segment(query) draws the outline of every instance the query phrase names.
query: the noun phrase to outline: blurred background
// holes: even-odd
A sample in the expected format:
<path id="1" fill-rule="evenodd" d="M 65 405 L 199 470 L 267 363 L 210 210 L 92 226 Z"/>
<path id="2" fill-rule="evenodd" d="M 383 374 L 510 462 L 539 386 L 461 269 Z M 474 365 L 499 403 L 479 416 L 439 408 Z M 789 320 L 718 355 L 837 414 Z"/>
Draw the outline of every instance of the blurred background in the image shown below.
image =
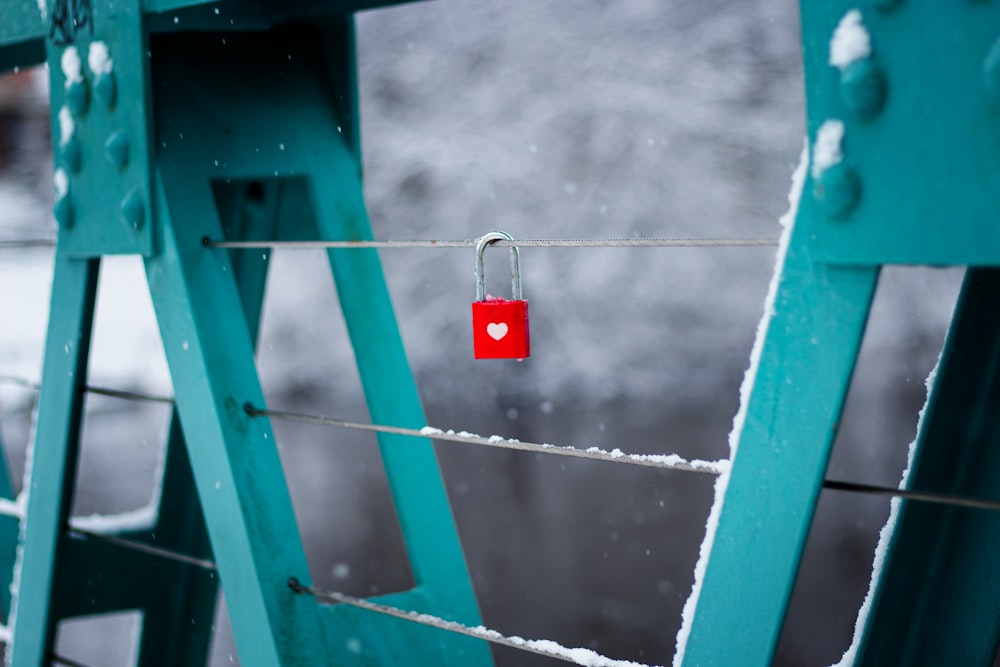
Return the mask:
<path id="1" fill-rule="evenodd" d="M 367 200 L 377 239 L 468 239 L 497 228 L 523 238 L 776 236 L 805 136 L 797 4 L 792 0 L 436 0 L 363 13 L 357 19 Z M 404 338 L 431 425 L 532 441 L 709 459 L 728 456 L 727 436 L 774 261 L 775 248 L 643 249 L 525 248 L 520 252 L 525 295 L 531 303 L 532 357 L 524 362 L 473 362 L 468 308 L 475 295 L 472 249 L 385 249 L 381 254 Z M 712 478 L 441 442 L 437 449 L 486 625 L 501 632 L 586 647 L 616 658 L 669 665 L 712 497 Z M 961 278 L 959 271 L 910 268 L 885 270 L 829 472 L 833 478 L 896 486 Z M 405 589 L 413 583 L 372 435 L 276 422 L 276 433 L 316 585 L 361 596 Z M 325 256 L 322 252 L 280 251 L 274 253 L 257 362 L 270 407 L 369 420 Z M 830 665 L 846 650 L 868 582 L 876 536 L 888 513 L 888 500 L 827 492 L 821 499 L 775 665 Z M 111 514 L 140 508 L 151 500 L 169 412 L 166 408 L 90 396 L 75 514 Z M 54 234 L 48 104 L 44 69 L 0 77 L 0 239 Z M 167 394 L 171 388 L 139 260 L 119 257 L 104 262 L 89 376 L 92 384 Z M 39 379 L 51 281 L 52 250 L 0 250 L 0 374 Z M 89 665 L 129 665 L 138 614 L 63 623 L 59 652 Z M 19 489 L 35 396 L 24 389 L 0 384 L 0 432 Z M 238 663 L 224 607 L 219 608 L 212 664 Z M 502 294 L 508 283 L 505 251 L 487 252 L 488 288 Z M 536 656 L 495 648 L 499 666 L 561 664 Z"/>

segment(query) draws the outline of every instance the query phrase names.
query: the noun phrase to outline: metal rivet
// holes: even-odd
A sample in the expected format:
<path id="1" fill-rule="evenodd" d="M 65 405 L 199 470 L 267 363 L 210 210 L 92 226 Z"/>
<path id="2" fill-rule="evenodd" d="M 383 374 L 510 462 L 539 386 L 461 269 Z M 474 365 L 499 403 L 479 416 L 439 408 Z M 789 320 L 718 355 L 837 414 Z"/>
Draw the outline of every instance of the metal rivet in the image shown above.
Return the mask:
<path id="1" fill-rule="evenodd" d="M 89 93 L 87 85 L 85 81 L 81 80 L 68 85 L 66 89 L 66 103 L 73 115 L 78 118 L 84 116 L 87 112 L 89 104 Z"/>
<path id="2" fill-rule="evenodd" d="M 984 87 L 988 101 L 995 107 L 1000 108 L 1000 39 L 997 39 L 992 45 L 984 61 L 982 73 Z"/>
<path id="3" fill-rule="evenodd" d="M 128 137 L 124 130 L 117 130 L 109 136 L 104 145 L 106 157 L 116 168 L 121 169 L 127 165 L 129 158 L 129 142 Z"/>
<path id="4" fill-rule="evenodd" d="M 60 226 L 68 228 L 72 226 L 74 214 L 70 192 L 70 183 L 68 175 L 64 169 L 60 168 L 55 170 L 53 175 L 54 197 L 55 201 L 53 210 L 55 218 Z"/>
<path id="5" fill-rule="evenodd" d="M 141 229 L 143 225 L 145 216 L 145 208 L 143 200 L 138 190 L 134 189 L 127 194 L 121 203 L 121 212 L 125 223 L 135 230 Z"/>
<path id="6" fill-rule="evenodd" d="M 68 193 L 55 201 L 53 209 L 54 216 L 57 222 L 61 227 L 68 228 L 72 227 L 74 219 L 74 212 L 71 198 Z"/>
<path id="7" fill-rule="evenodd" d="M 73 173 L 78 173 L 82 165 L 82 151 L 79 141 L 74 138 L 68 140 L 61 143 L 60 152 L 63 164 Z"/>
<path id="8" fill-rule="evenodd" d="M 861 195 L 861 181 L 856 171 L 848 163 L 840 162 L 824 170 L 819 176 L 814 178 L 813 191 L 813 196 L 826 215 L 832 218 L 842 219 L 849 215 L 856 207 Z"/>
<path id="9" fill-rule="evenodd" d="M 103 105 L 109 109 L 113 107 L 116 101 L 117 93 L 117 84 L 113 72 L 108 72 L 97 76 L 94 86 L 95 92 L 95 96 Z"/>
<path id="10" fill-rule="evenodd" d="M 862 117 L 869 118 L 879 113 L 885 104 L 887 85 L 885 74 L 879 65 L 870 57 L 853 62 L 842 70 L 840 81 L 840 91 L 841 97 L 846 107 Z"/>

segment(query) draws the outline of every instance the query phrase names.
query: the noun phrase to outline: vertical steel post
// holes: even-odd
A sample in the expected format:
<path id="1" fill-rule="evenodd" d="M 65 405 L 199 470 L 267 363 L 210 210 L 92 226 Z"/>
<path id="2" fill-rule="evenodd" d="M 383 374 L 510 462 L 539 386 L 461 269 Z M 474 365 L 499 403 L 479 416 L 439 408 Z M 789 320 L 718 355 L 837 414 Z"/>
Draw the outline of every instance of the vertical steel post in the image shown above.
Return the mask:
<path id="1" fill-rule="evenodd" d="M 20 575 L 16 582 L 20 592 L 13 603 L 12 622 L 17 637 L 12 649 L 12 665 L 45 665 L 54 639 L 56 619 L 50 608 L 59 550 L 67 538 L 65 532 L 75 485 L 90 339 L 100 260 L 68 258 L 57 251 L 42 379 L 43 390 L 39 402 L 36 432 L 26 464 L 26 491 L 28 495 L 19 563 Z"/>

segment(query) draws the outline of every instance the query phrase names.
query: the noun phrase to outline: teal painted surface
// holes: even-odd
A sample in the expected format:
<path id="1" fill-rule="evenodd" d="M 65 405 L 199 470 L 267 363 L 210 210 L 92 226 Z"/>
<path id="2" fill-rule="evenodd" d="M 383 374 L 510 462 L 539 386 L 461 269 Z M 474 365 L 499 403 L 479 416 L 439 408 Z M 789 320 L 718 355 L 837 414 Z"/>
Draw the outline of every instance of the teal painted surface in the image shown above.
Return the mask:
<path id="1" fill-rule="evenodd" d="M 1000 122 L 1000 8 L 994 3 L 942 4 L 927 0 L 883 3 L 801 2 L 809 137 L 813 168 L 806 182 L 748 410 L 683 665 L 744 665 L 767 665 L 771 662 L 819 493 L 880 266 L 895 263 L 990 265 L 1000 264 L 1000 232 L 997 228 Z M 1000 525 L 991 513 L 910 505 L 905 507 L 859 664 L 991 665 L 1000 633 L 1000 586 L 992 566 L 1000 534 Z M 997 281 L 993 270 L 971 270 L 959 319 L 951 334 L 943 381 L 939 380 L 911 484 L 918 489 L 994 498 L 1000 494 L 994 415 Z M 856 9 L 872 49 L 850 63 L 831 64 L 831 40 L 842 19 Z M 842 122 L 843 136 L 827 169 L 817 163 L 817 136 Z"/>
<path id="2" fill-rule="evenodd" d="M 86 26 L 51 31 L 46 41 L 49 70 L 55 177 L 55 218 L 64 232 L 58 251 L 71 255 L 88 257 L 112 254 L 151 254 L 153 250 L 152 215 L 150 205 L 150 129 L 147 38 L 139 0 L 111 0 L 93 4 L 93 31 Z M 107 58 L 95 58 L 103 46 Z M 50 17 L 55 10 L 55 0 L 49 2 Z"/>
<path id="3" fill-rule="evenodd" d="M 54 638 L 55 618 L 51 608 L 57 555 L 66 538 L 63 528 L 67 521 L 75 483 L 83 400 L 82 388 L 85 384 L 99 261 L 71 259 L 57 252 L 43 368 L 42 384 L 33 449 L 26 516 L 22 541 L 23 553 L 19 595 L 13 619 L 16 628 L 11 660 L 15 667 L 36 667 L 42 664 Z"/>
<path id="4" fill-rule="evenodd" d="M 248 417 L 244 404 L 264 405 L 253 355 L 270 254 L 207 249 L 201 238 L 371 238 L 362 193 L 353 23 L 344 13 L 376 3 L 290 3 L 276 10 L 271 3 L 150 3 L 116 0 L 94 9 L 93 24 L 55 32 L 46 41 L 52 82 L 55 164 L 60 173 L 55 212 L 60 223 L 52 313 L 39 427 L 31 495 L 13 664 L 41 664 L 52 645 L 56 624 L 62 618 L 131 609 L 144 611 L 138 665 L 203 664 L 211 642 L 215 600 L 222 579 L 242 664 L 491 665 L 487 643 L 373 615 L 325 607 L 288 589 L 287 579 L 311 580 L 269 421 Z M 63 532 L 74 485 L 89 332 L 100 255 L 145 254 L 147 276 L 178 401 L 170 426 L 159 516 L 149 528 L 121 533 L 122 537 L 218 562 L 219 575 Z M 474 625 L 481 619 L 431 442 L 387 436 L 380 443 L 417 586 L 387 599 L 397 604 Z M 373 418 L 418 428 L 426 423 L 404 352 L 376 252 L 329 256 Z M 13 23 L 0 36 L 0 66 L 38 57 L 37 24 L 28 20 L 15 36 Z M 112 75 L 87 59 L 94 44 L 107 46 Z M 269 33 L 249 32 L 312 16 L 312 27 L 279 28 Z M 225 50 L 218 35 L 171 32 L 227 29 Z M 152 85 L 157 86 L 157 109 L 150 104 Z M 74 76 L 74 56 L 80 56 L 80 77 Z M 142 12 L 171 10 L 147 19 Z M 155 161 L 156 189 L 149 186 Z"/>
<path id="5" fill-rule="evenodd" d="M 403 436 L 378 434 L 380 450 L 395 503 L 414 578 L 427 600 L 427 605 L 413 608 L 472 625 L 481 624 L 473 590 L 432 445 Z M 424 427 L 427 422 L 407 361 L 376 251 L 372 250 L 329 251 L 328 253 L 369 409 L 372 422 L 414 428 Z M 343 156 L 344 173 L 336 174 L 331 160 L 326 160 L 326 171 L 316 164 L 316 183 L 331 182 L 354 182 L 353 200 L 333 198 L 328 191 L 314 191 L 321 238 L 363 240 L 372 238 L 361 198 L 361 183 L 345 152 Z M 442 664 L 464 665 L 489 663 L 489 651 L 482 642 L 454 635 L 438 636 L 445 649 Z"/>
<path id="6" fill-rule="evenodd" d="M 820 215 L 807 222 L 816 238 L 815 258 L 838 263 L 875 264 L 879 263 L 993 265 L 1000 263 L 1000 228 L 994 223 L 1000 214 L 1000 198 L 996 186 L 1000 170 L 1000 53 L 996 51 L 1000 30 L 1000 4 L 993 2 L 942 3 L 937 0 L 903 0 L 882 11 L 868 1 L 801 1 L 801 10 L 809 133 L 812 138 L 820 123 L 834 118 L 845 123 L 844 156 L 857 176 L 860 194 L 855 210 L 839 219 Z M 842 71 L 830 64 L 830 41 L 843 15 L 857 8 L 870 38 L 873 55 Z M 884 101 L 859 110 L 858 99 L 871 94 L 870 69 L 881 71 Z"/>
<path id="7" fill-rule="evenodd" d="M 276 3 L 265 0 L 219 0 L 215 2 L 200 0 L 147 0 L 142 4 L 149 17 L 149 24 L 151 32 L 160 33 L 199 31 L 259 31 L 296 22 L 322 22 L 330 18 L 344 19 L 353 12 L 400 4 L 414 0 L 340 0 L 320 3 L 313 0 L 286 0 Z"/>
<path id="8" fill-rule="evenodd" d="M 143 601 L 143 627 L 140 639 L 138 667 L 161 665 L 204 665 L 211 646 L 219 579 L 215 574 L 188 566 L 164 568 L 162 562 L 159 566 L 164 575 L 157 577 L 158 588 Z M 214 560 L 178 416 L 175 408 L 170 423 L 158 518 L 152 530 L 143 532 L 131 537 L 205 560 Z"/>
<path id="9" fill-rule="evenodd" d="M 218 39 L 183 37 L 184 50 L 165 64 L 154 57 L 156 91 L 184 89 L 186 97 L 171 97 L 158 108 L 157 127 L 163 139 L 184 134 L 185 142 L 156 141 L 166 180 L 177 179 L 174 192 L 189 206 L 194 192 L 207 204 L 209 183 L 214 183 L 213 191 L 224 228 L 186 233 L 202 263 L 225 265 L 230 258 L 266 265 L 260 254 L 206 249 L 200 246 L 201 234 L 216 238 L 264 238 L 275 233 L 282 238 L 371 238 L 362 195 L 355 108 L 330 93 L 330 82 L 354 92 L 351 24 L 332 21 L 316 30 L 277 32 L 264 42 L 259 36 L 232 36 L 223 48 Z M 418 589 L 397 597 L 401 605 L 478 625 L 478 610 L 431 443 L 391 437 L 379 440 Z M 373 252 L 333 253 L 331 263 L 373 419 L 420 427 L 426 423 L 401 343 L 377 254 Z M 362 613 L 356 625 L 350 614 L 324 612 L 319 618 L 324 622 L 330 660 L 341 659 L 347 664 L 491 664 L 491 653 L 484 643 Z M 255 86 L 247 87 L 233 73 L 244 68 L 254 72 Z M 153 51 L 173 48 L 173 38 L 166 35 L 153 40 Z M 257 224 L 226 212 L 239 211 L 251 191 L 255 193 L 244 213 Z M 249 620 L 233 618 L 238 644 L 247 630 L 238 627 Z M 204 217 L 205 213 L 185 208 L 178 218 Z M 220 281 L 240 268 L 215 269 Z M 214 498 L 202 494 L 208 515 Z M 242 391 L 239 399 L 261 405 L 261 398 L 246 398 Z M 162 315 L 164 326 L 178 317 Z M 260 489 L 254 498 L 271 495 Z M 225 557 L 215 548 L 221 566 Z M 221 571 L 225 591 L 227 572 Z M 359 655 L 356 640 L 364 647 Z"/>
<path id="10" fill-rule="evenodd" d="M 37 2 L 33 0 L 0 0 L 0 74 L 17 67 L 25 67 L 38 64 L 45 61 L 44 43 L 43 41 L 47 27 Z"/>
<path id="11" fill-rule="evenodd" d="M 737 655 L 741 666 L 770 666 L 824 474 L 878 274 L 878 268 L 837 268 L 815 263 L 810 250 L 811 241 L 801 221 L 815 212 L 807 205 L 800 208 L 761 357 L 720 518 L 684 660 L 685 667 L 728 666 Z"/>
<path id="12" fill-rule="evenodd" d="M 296 21 L 324 22 L 332 16 L 342 20 L 353 12 L 412 2 L 416 0 L 342 0 L 320 3 L 309 0 L 299 0 L 277 4 L 263 0 L 147 0 L 139 4 L 150 32 L 209 31 L 229 32 L 265 30 L 281 24 Z M 42 14 L 35 0 L 0 0 L 0 74 L 16 67 L 22 68 L 43 63 L 46 59 L 45 42 L 50 26 L 51 13 Z M 105 11 L 105 6 L 95 2 L 99 15 Z M 90 39 L 88 34 L 83 41 Z"/>
<path id="13" fill-rule="evenodd" d="M 19 520 L 12 517 L 0 517 L 0 614 L 6 623 L 9 614 L 11 597 L 9 589 L 12 577 L 19 531 Z M 0 497 L 13 500 L 14 496 L 2 433 L 0 433 Z"/>
<path id="14" fill-rule="evenodd" d="M 222 235 L 209 182 L 186 169 L 165 171 L 158 195 L 158 210 L 164 233 L 162 253 L 146 262 L 147 275 L 186 441 L 193 444 L 188 450 L 243 665 L 309 664 L 327 653 L 317 618 L 315 600 L 294 594 L 286 587 L 289 576 L 308 582 L 309 575 L 273 434 L 267 420 L 250 418 L 243 409 L 244 404 L 264 405 L 254 363 L 253 346 L 244 318 L 233 269 L 226 252 L 206 250 L 200 241 L 205 236 L 218 238 Z"/>
<path id="15" fill-rule="evenodd" d="M 36 39 L 31 41 L 17 42 L 0 47 L 0 75 L 5 75 L 17 69 L 36 65 L 45 62 L 45 51 L 43 39 Z"/>
<path id="16" fill-rule="evenodd" d="M 857 665 L 933 666 L 947 664 L 988 667 L 993 664 L 1000 636 L 1000 574 L 996 567 L 996 555 L 1000 549 L 1000 516 L 996 512 L 944 507 L 903 501 L 859 654 Z M 969 270 L 918 439 L 908 485 L 915 489 L 993 500 L 1000 498 L 1000 389 L 995 382 L 1000 369 L 1000 269 Z"/>

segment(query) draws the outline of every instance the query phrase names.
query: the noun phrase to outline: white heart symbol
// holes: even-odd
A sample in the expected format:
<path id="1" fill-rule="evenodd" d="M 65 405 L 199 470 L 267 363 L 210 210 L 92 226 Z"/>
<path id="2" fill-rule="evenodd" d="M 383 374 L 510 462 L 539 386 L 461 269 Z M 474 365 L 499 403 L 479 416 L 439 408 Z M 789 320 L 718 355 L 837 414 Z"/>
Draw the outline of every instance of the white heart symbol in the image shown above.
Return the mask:
<path id="1" fill-rule="evenodd" d="M 498 341 L 504 338 L 508 332 L 508 325 L 505 323 L 489 323 L 486 328 L 489 336 Z"/>

